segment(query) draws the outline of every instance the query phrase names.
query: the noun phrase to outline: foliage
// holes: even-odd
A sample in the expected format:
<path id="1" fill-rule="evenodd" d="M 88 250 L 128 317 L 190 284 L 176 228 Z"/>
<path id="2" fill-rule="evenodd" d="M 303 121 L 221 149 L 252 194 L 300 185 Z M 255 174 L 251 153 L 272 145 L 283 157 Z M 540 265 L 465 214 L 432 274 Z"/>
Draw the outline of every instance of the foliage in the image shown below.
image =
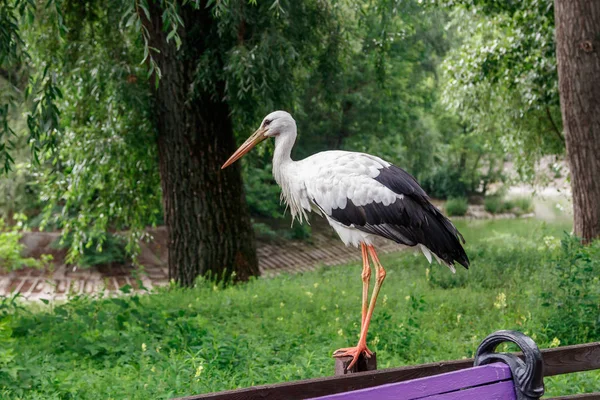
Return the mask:
<path id="1" fill-rule="evenodd" d="M 509 200 L 512 206 L 511 209 L 516 212 L 520 214 L 531 213 L 534 209 L 533 202 L 531 197 L 518 197 Z"/>
<path id="2" fill-rule="evenodd" d="M 484 200 L 484 207 L 486 211 L 495 214 L 509 212 L 518 215 L 533 212 L 533 203 L 531 197 L 519 197 L 508 199 L 503 198 L 501 194 L 494 194 L 496 195 L 486 196 Z"/>
<path id="3" fill-rule="evenodd" d="M 14 217 L 16 224 L 12 226 L 7 226 L 4 219 L 0 218 L 0 271 L 10 271 L 30 267 L 41 268 L 47 265 L 53 258 L 49 255 L 44 255 L 39 259 L 28 257 L 23 257 L 24 246 L 19 242 L 25 229 L 26 216 L 17 213 Z"/>
<path id="4" fill-rule="evenodd" d="M 0 191 L 3 195 L 0 199 L 0 217 L 10 220 L 14 214 L 25 214 L 29 216 L 34 216 L 39 214 L 43 206 L 39 200 L 39 188 L 36 182 L 36 179 L 29 164 L 19 162 L 13 166 L 13 171 L 9 174 L 0 177 Z"/>
<path id="5" fill-rule="evenodd" d="M 303 157 L 314 152 L 334 148 L 370 152 L 381 156 L 412 172 L 431 196 L 442 199 L 485 193 L 490 183 L 504 180 L 501 170 L 508 153 L 519 161 L 562 151 L 562 143 L 554 133 L 559 125 L 553 50 L 551 4 L 546 0 L 501 5 L 485 0 L 441 1 L 434 7 L 417 0 L 342 1 L 324 5 L 319 1 L 266 3 L 243 0 L 205 3 L 217 23 L 209 43 L 211 47 L 198 59 L 189 96 L 213 92 L 222 83 L 237 138 L 245 137 L 268 111 L 285 108 L 295 115 L 300 133 L 295 156 Z M 148 12 L 148 1 L 47 1 L 10 0 L 0 5 L 0 62 L 2 93 L 0 97 L 0 163 L 16 170 L 2 183 L 16 194 L 2 207 L 32 216 L 43 207 L 42 229 L 62 229 L 71 244 L 68 261 L 75 262 L 90 245 L 101 249 L 109 231 L 129 232 L 126 250 L 134 255 L 145 227 L 161 222 L 161 195 L 152 86 L 160 83 L 155 50 L 143 22 Z M 247 156 L 244 168 L 248 201 L 254 217 L 279 218 L 284 212 L 277 199 L 279 191 L 270 176 L 270 146 Z M 184 7 L 200 7 L 199 1 L 158 1 L 168 41 L 184 52 L 181 34 L 187 27 L 181 17 Z M 35 158 L 31 166 L 21 156 L 25 147 L 31 147 Z M 523 176 L 531 173 L 530 163 L 516 163 Z"/>
<path id="6" fill-rule="evenodd" d="M 547 245 L 553 247 L 556 256 L 552 259 L 551 274 L 556 285 L 547 285 L 543 297 L 545 301 L 543 305 L 549 308 L 552 312 L 548 321 L 548 333 L 561 339 L 561 343 L 565 345 L 597 341 L 600 335 L 600 242 L 595 242 L 588 246 L 583 246 L 579 238 L 564 235 L 562 242 L 553 237 L 544 238 Z"/>
<path id="7" fill-rule="evenodd" d="M 320 2 L 263 3 L 242 1 L 207 3 L 217 26 L 214 39 L 198 61 L 190 94 L 213 93 L 222 82 L 236 132 L 242 137 L 272 108 L 292 109 L 306 140 L 299 150 L 301 154 L 331 146 L 357 149 L 361 143 L 369 143 L 369 149 L 380 152 L 414 170 L 426 170 L 437 135 L 427 111 L 435 101 L 435 67 L 446 46 L 442 24 L 444 13 L 424 14 L 416 1 L 375 1 L 366 5 L 348 0 L 325 8 Z M 2 67 L 19 76 L 32 78 L 31 84 L 16 88 L 28 93 L 27 99 L 14 95 L 10 103 L 31 108 L 27 130 L 36 158 L 41 163 L 33 169 L 45 207 L 43 227 L 57 227 L 73 237 L 67 260 L 73 262 L 82 256 L 85 247 L 106 241 L 106 231 L 129 231 L 128 250 L 134 253 L 144 227 L 160 220 L 160 193 L 151 89 L 144 76 L 160 77 L 149 35 L 142 21 L 148 14 L 148 1 L 104 2 L 89 0 L 77 3 L 57 1 L 38 9 L 23 0 L 15 0 L 3 9 L 15 24 L 7 24 L 13 38 L 26 52 L 8 52 L 11 61 Z M 264 156 L 258 166 L 247 168 L 249 203 L 256 215 L 272 217 L 280 213 L 273 182 L 267 180 L 268 162 Z M 185 7 L 199 7 L 198 1 L 185 1 L 177 6 L 171 1 L 159 1 L 165 31 L 179 49 L 184 25 L 179 13 Z M 392 148 L 377 145 L 382 137 L 396 145 Z M 215 67 L 218 58 L 225 67 Z"/>
<path id="8" fill-rule="evenodd" d="M 501 196 L 495 195 L 491 195 L 493 196 L 487 196 L 484 201 L 484 209 L 488 212 L 495 214 L 501 213 L 505 211 L 505 204 Z"/>
<path id="9" fill-rule="evenodd" d="M 308 240 L 311 236 L 312 230 L 309 224 L 304 224 L 294 223 L 290 230 L 286 230 L 286 237 L 290 239 L 301 240 Z"/>
<path id="10" fill-rule="evenodd" d="M 209 281 L 199 281 L 194 289 L 169 288 L 150 295 L 95 299 L 78 295 L 65 303 L 41 307 L 29 305 L 26 310 L 12 310 L 2 319 L 3 333 L 10 339 L 2 349 L 20 355 L 4 362 L 12 372 L 0 371 L 1 394 L 7 398 L 55 399 L 68 397 L 82 399 L 97 398 L 98 393 L 111 398 L 167 398 L 249 386 L 331 375 L 333 362 L 329 354 L 336 348 L 354 344 L 359 333 L 361 286 L 359 264 L 344 268 L 333 267 L 294 276 L 285 275 L 224 288 Z M 466 237 L 472 266 L 453 275 L 444 267 L 428 263 L 423 256 L 406 252 L 381 257 L 388 272 L 373 319 L 369 340 L 370 349 L 377 351 L 381 368 L 460 358 L 473 356 L 478 343 L 488 334 L 499 329 L 516 329 L 531 335 L 541 348 L 553 346 L 553 342 L 571 343 L 582 336 L 571 336 L 571 324 L 563 324 L 563 336 L 555 336 L 555 330 L 545 330 L 550 317 L 567 317 L 570 312 L 566 307 L 544 307 L 540 295 L 554 286 L 556 276 L 551 273 L 552 266 L 563 257 L 560 248 L 550 258 L 542 236 L 560 235 L 563 225 L 540 226 L 538 222 L 526 220 L 476 222 L 468 227 L 460 220 L 459 227 Z M 546 380 L 548 396 L 571 393 L 573 383 L 582 391 L 594 391 L 599 385 L 597 373 L 569 375 Z M 460 277 L 462 284 L 443 288 L 433 282 L 434 277 L 441 279 Z M 588 335 L 587 340 L 598 340 L 598 336 Z M 564 265 L 571 263 L 568 255 Z"/>
<path id="11" fill-rule="evenodd" d="M 130 260 L 126 250 L 127 242 L 123 237 L 108 233 L 103 241 L 96 240 L 88 241 L 86 246 L 83 248 L 83 252 L 78 259 L 77 266 L 85 268 L 113 263 L 124 264 Z M 56 245 L 60 248 L 72 248 L 73 233 L 62 238 Z"/>
<path id="12" fill-rule="evenodd" d="M 273 218 L 281 218 L 283 214 L 283 207 L 277 202 L 272 200 L 279 198 L 280 190 L 276 185 L 273 185 L 273 179 L 270 170 L 270 164 L 266 164 L 264 168 L 248 167 L 248 172 L 244 181 L 247 195 L 247 200 L 250 210 L 253 215 Z"/>
<path id="13" fill-rule="evenodd" d="M 559 105 L 554 36 L 553 0 L 530 0 L 518 2 L 500 2 L 489 0 L 439 1 L 453 10 L 453 18 L 450 26 L 456 31 L 461 43 L 450 51 L 442 66 L 443 102 L 451 110 L 487 143 L 497 142 L 499 148 L 512 155 L 521 178 L 533 179 L 534 165 L 544 154 L 563 154 L 564 148 Z"/>
<path id="14" fill-rule="evenodd" d="M 438 199 L 446 199 L 457 198 L 466 196 L 469 192 L 467 185 L 463 180 L 462 173 L 457 169 L 447 165 L 445 168 L 441 166 L 436 168 L 420 182 L 423 188 L 431 197 Z"/>
<path id="15" fill-rule="evenodd" d="M 466 198 L 462 197 L 457 197 L 453 198 L 450 198 L 446 201 L 445 206 L 446 213 L 450 216 L 463 216 L 466 214 L 468 207 L 468 202 Z"/>

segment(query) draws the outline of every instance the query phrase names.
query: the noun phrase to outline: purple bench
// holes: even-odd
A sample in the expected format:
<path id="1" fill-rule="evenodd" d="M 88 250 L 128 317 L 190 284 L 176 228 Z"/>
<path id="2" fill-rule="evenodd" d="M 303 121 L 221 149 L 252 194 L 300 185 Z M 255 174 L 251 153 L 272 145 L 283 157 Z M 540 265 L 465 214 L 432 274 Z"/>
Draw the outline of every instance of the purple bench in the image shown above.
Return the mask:
<path id="1" fill-rule="evenodd" d="M 515 390 L 510 367 L 502 363 L 494 363 L 488 365 L 475 367 L 439 375 L 402 382 L 383 385 L 365 389 L 319 397 L 312 400 L 365 400 L 369 399 L 392 400 L 411 400 L 415 399 L 430 400 L 479 400 L 483 399 L 492 400 L 516 400 Z"/>
<path id="2" fill-rule="evenodd" d="M 544 364 L 541 353 L 534 341 L 524 334 L 514 331 L 498 331 L 483 340 L 476 353 L 474 367 L 466 369 L 428 377 L 352 391 L 312 398 L 312 400 L 366 400 L 370 399 L 385 400 L 512 400 L 537 400 L 544 394 L 543 375 Z M 523 352 L 524 360 L 513 354 L 507 353 L 495 353 L 495 347 L 504 342 L 511 342 L 517 344 Z"/>

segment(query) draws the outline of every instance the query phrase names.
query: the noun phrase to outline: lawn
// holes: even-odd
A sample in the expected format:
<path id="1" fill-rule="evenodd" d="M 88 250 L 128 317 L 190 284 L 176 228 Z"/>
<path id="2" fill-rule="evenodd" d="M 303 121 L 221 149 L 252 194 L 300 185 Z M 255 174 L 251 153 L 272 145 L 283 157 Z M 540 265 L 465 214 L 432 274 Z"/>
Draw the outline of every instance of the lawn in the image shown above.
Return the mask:
<path id="1" fill-rule="evenodd" d="M 271 383 L 332 375 L 333 369 L 332 350 L 355 344 L 359 332 L 361 285 L 359 264 L 354 264 L 291 276 L 286 275 L 225 288 L 203 281 L 194 289 L 169 288 L 155 294 L 102 300 L 79 296 L 64 304 L 33 306 L 15 309 L 7 299 L 0 306 L 0 395 L 4 398 L 53 399 L 148 399 L 173 397 Z M 541 348 L 600 339 L 599 304 L 600 245 L 583 248 L 563 233 L 571 229 L 567 223 L 544 224 L 534 220 L 502 220 L 483 222 L 458 222 L 467 240 L 472 265 L 469 271 L 461 269 L 454 276 L 445 266 L 429 265 L 424 257 L 405 252 L 381 257 L 388 271 L 370 331 L 369 347 L 378 353 L 379 368 L 471 357 L 482 338 L 497 329 L 518 329 L 532 336 Z M 546 379 L 548 394 L 553 395 L 594 390 L 600 387 L 600 373 L 593 372 Z"/>

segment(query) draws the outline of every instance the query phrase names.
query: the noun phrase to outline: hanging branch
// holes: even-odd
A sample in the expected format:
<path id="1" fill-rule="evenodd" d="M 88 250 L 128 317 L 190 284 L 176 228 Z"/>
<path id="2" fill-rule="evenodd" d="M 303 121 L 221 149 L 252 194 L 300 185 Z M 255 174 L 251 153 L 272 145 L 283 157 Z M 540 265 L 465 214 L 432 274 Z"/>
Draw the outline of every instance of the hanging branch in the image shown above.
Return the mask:
<path id="1" fill-rule="evenodd" d="M 546 107 L 546 113 L 549 120 L 550 121 L 554 131 L 559 139 L 560 139 L 562 143 L 565 143 L 565 139 L 564 138 L 554 121 L 552 117 L 550 112 L 549 107 Z"/>

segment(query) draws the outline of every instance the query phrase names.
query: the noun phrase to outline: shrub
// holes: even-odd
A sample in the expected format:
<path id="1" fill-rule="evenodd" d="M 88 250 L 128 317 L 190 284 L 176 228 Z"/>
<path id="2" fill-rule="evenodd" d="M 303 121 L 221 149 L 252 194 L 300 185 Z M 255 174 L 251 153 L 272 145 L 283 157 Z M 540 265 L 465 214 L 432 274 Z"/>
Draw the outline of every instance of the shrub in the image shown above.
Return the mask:
<path id="1" fill-rule="evenodd" d="M 421 183 L 423 188 L 431 197 L 441 199 L 447 199 L 459 197 L 465 197 L 468 193 L 468 188 L 462 179 L 460 171 L 450 167 L 446 168 L 438 168 L 428 176 L 421 179 Z"/>
<path id="2" fill-rule="evenodd" d="M 446 213 L 450 216 L 463 216 L 466 214 L 468 207 L 468 203 L 466 198 L 462 197 L 458 197 L 454 198 L 449 198 L 445 205 Z"/>
<path id="3" fill-rule="evenodd" d="M 491 213 L 493 214 L 497 214 L 502 212 L 505 211 L 504 207 L 504 203 L 501 197 L 499 196 L 489 196 L 485 198 L 484 203 L 484 207 L 486 211 Z"/>
<path id="4" fill-rule="evenodd" d="M 550 314 L 547 325 L 547 334 L 549 338 L 556 337 L 565 345 L 581 343 L 600 340 L 600 240 L 585 247 L 579 239 L 566 234 L 561 243 L 560 250 L 553 260 L 553 264 L 549 271 L 555 281 L 545 286 L 548 290 L 542 296 L 545 301 L 543 305 L 549 308 Z M 545 241 L 553 242 L 549 236 Z"/>
<path id="5" fill-rule="evenodd" d="M 20 242 L 24 229 L 25 216 L 21 214 L 15 214 L 14 217 L 17 222 L 15 226 L 7 226 L 2 218 L 0 218 L 0 270 L 8 271 L 31 267 L 40 268 L 46 265 L 52 258 L 50 255 L 43 255 L 41 259 L 37 259 L 28 257 L 23 257 L 22 254 L 24 247 Z"/>
<path id="6" fill-rule="evenodd" d="M 246 198 L 252 215 L 277 219 L 281 219 L 284 214 L 282 206 L 280 204 L 280 190 L 273 180 L 270 169 L 270 164 L 262 168 L 250 168 L 247 174 L 245 174 L 245 184 Z"/>
<path id="7" fill-rule="evenodd" d="M 0 216 L 11 222 L 13 214 L 20 213 L 30 216 L 36 215 L 43 206 L 38 197 L 39 188 L 35 182 L 35 178 L 29 165 L 25 163 L 17 163 L 12 171 L 0 176 L 0 193 L 3 193 L 0 197 Z"/>
<path id="8" fill-rule="evenodd" d="M 518 214 L 524 214 L 529 213 L 533 211 L 533 203 L 531 198 L 529 197 L 519 197 L 521 198 L 516 198 L 511 201 L 514 205 L 511 209 Z"/>
<path id="9" fill-rule="evenodd" d="M 532 199 L 528 197 L 519 197 L 517 198 L 504 200 L 500 195 L 493 195 L 485 198 L 484 204 L 485 210 L 493 214 L 496 214 L 504 212 L 511 212 L 520 215 L 534 211 L 533 210 L 533 206 Z"/>
<path id="10" fill-rule="evenodd" d="M 505 212 L 509 212 L 515 209 L 515 204 L 514 200 L 510 199 L 505 199 L 504 201 L 503 199 L 502 210 Z"/>
<path id="11" fill-rule="evenodd" d="M 108 233 L 102 241 L 95 238 L 90 241 L 83 249 L 83 253 L 77 263 L 77 265 L 84 268 L 113 263 L 125 263 L 129 259 L 128 254 L 126 249 L 127 243 L 125 239 L 116 235 Z M 72 234 L 63 238 L 61 242 L 55 245 L 59 248 L 71 248 L 73 240 Z"/>
<path id="12" fill-rule="evenodd" d="M 289 239 L 310 241 L 312 231 L 310 225 L 306 224 L 294 223 L 291 229 L 285 231 L 284 236 Z"/>

